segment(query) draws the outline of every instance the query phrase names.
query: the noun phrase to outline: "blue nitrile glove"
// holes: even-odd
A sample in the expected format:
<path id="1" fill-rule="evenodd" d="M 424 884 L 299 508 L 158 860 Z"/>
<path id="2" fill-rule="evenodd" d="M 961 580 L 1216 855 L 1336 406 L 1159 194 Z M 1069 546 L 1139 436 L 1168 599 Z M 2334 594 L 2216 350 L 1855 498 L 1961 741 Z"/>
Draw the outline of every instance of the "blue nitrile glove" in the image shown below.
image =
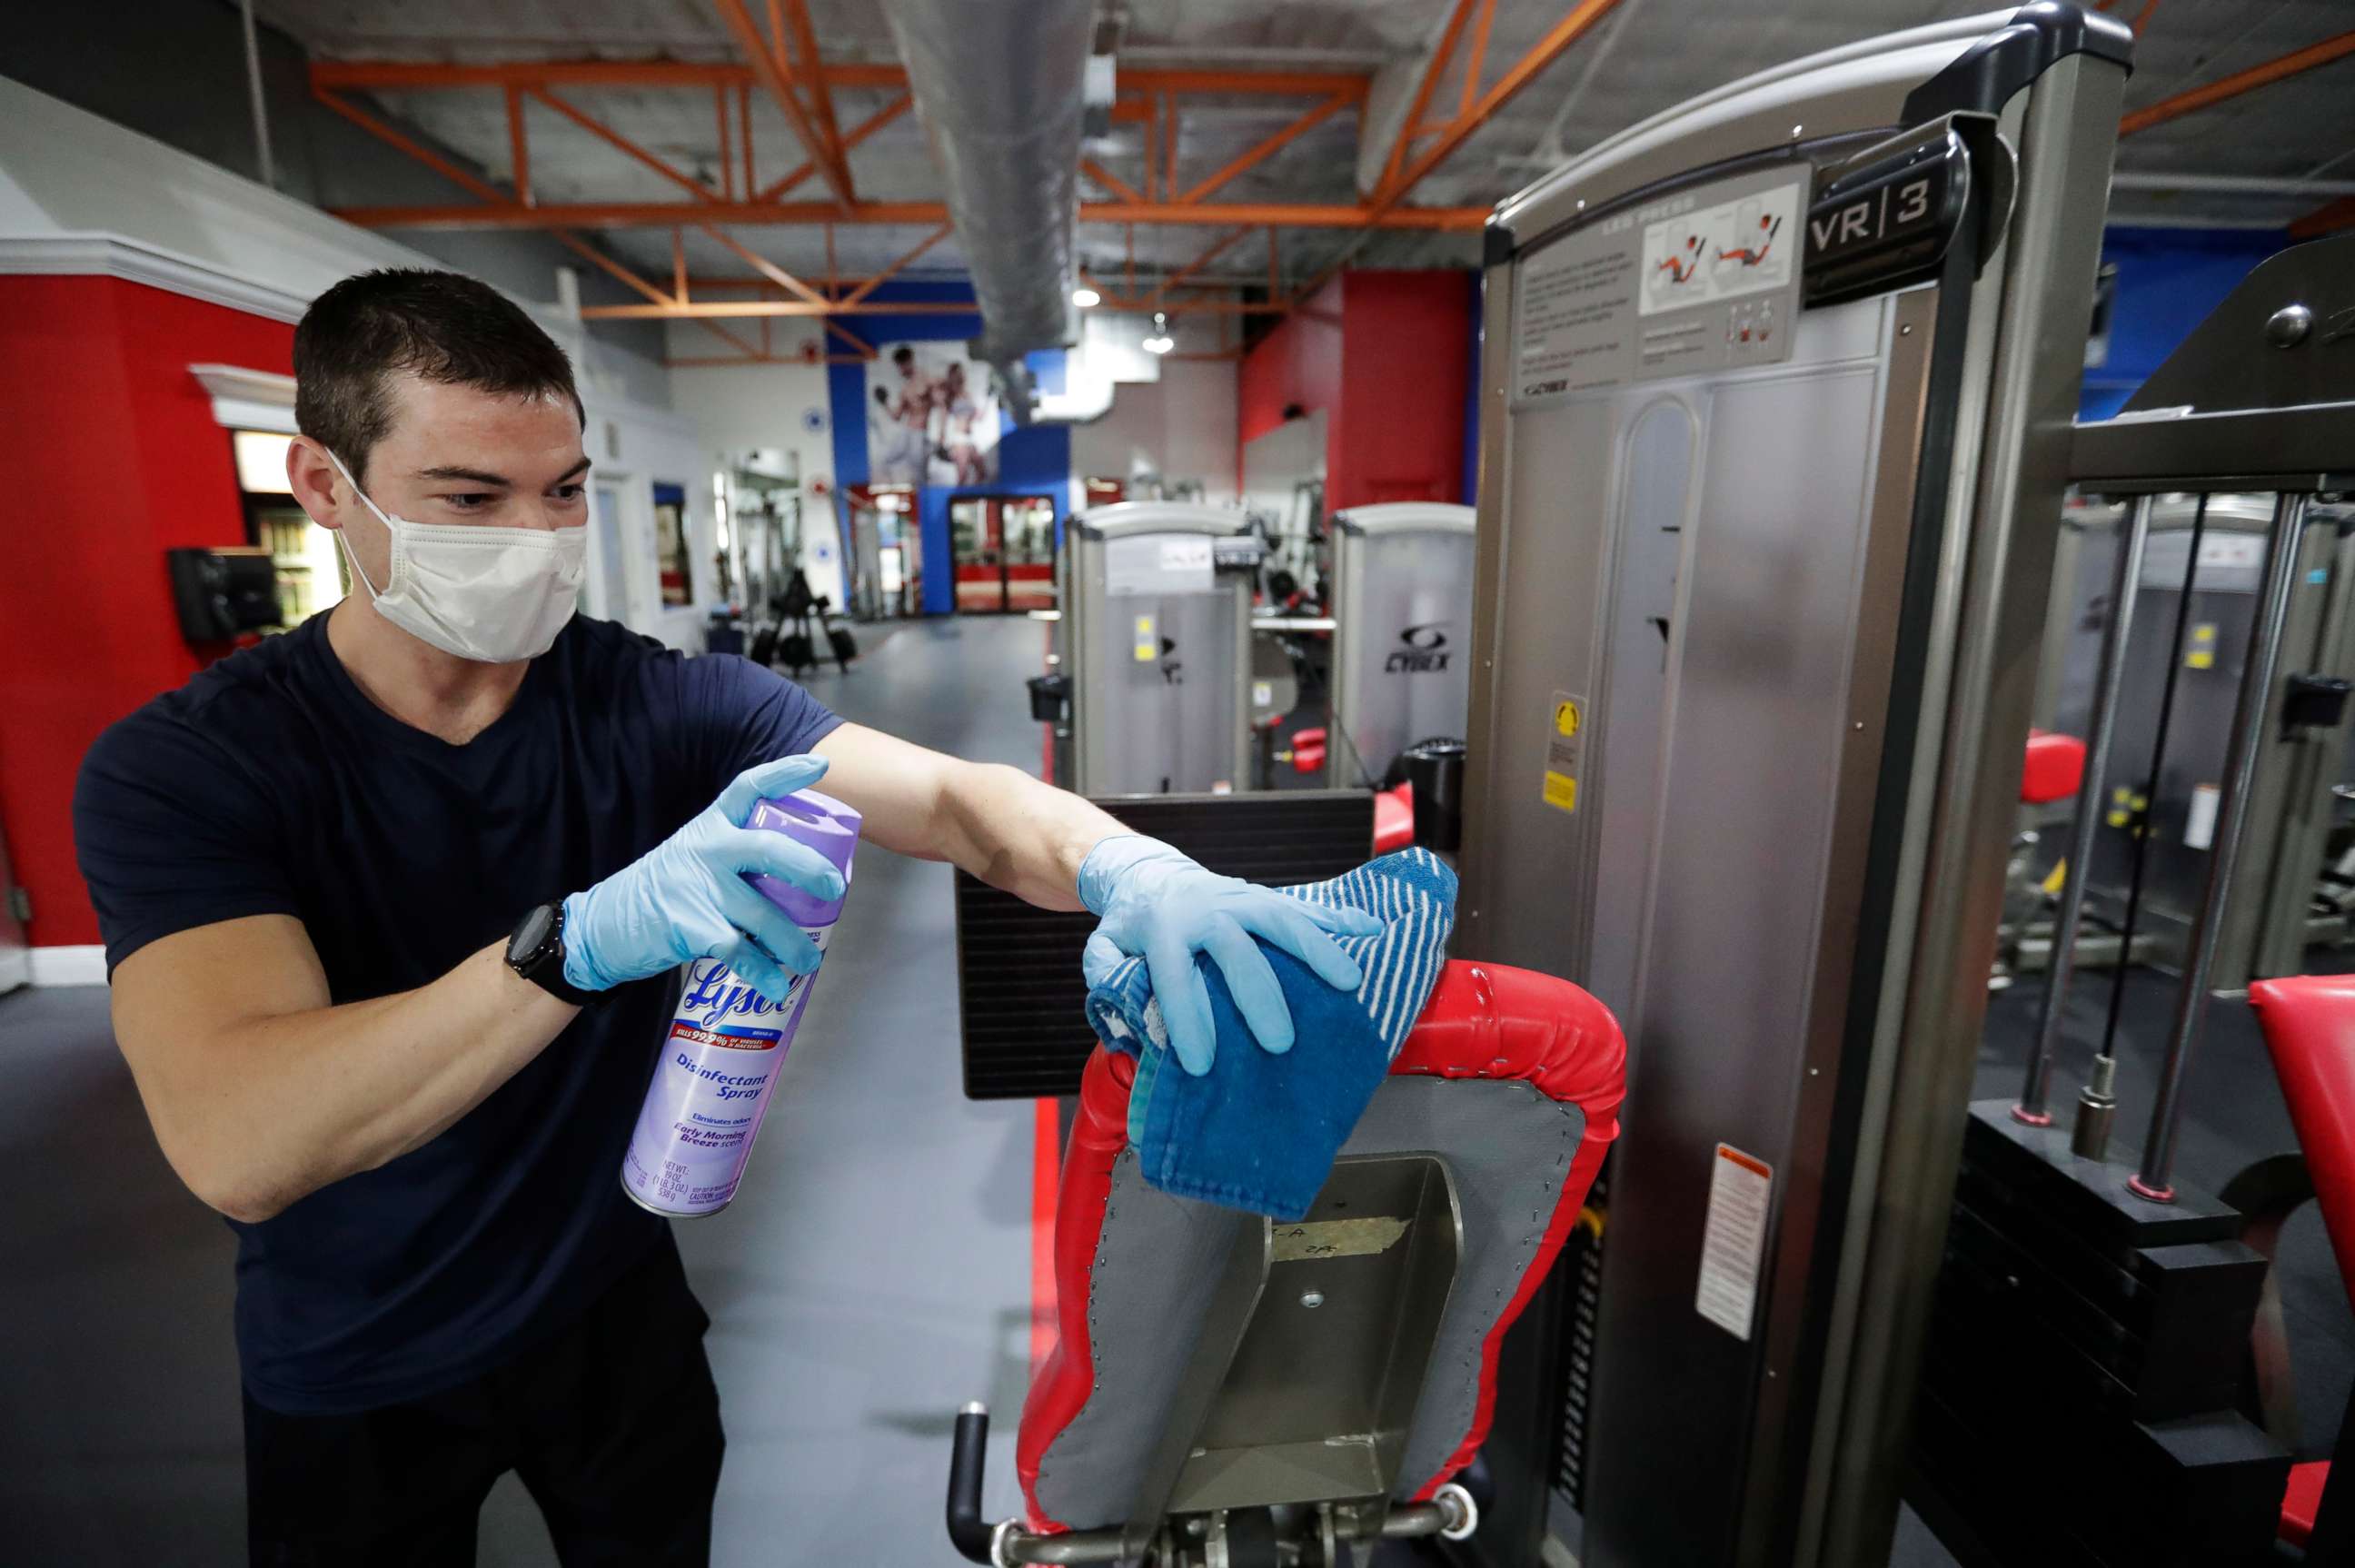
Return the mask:
<path id="1" fill-rule="evenodd" d="M 819 852 L 781 834 L 744 827 L 760 799 L 787 795 L 819 781 L 829 765 L 824 757 L 800 754 L 757 765 L 739 774 L 714 803 L 652 851 L 599 883 L 564 900 L 565 980 L 581 990 L 599 990 L 666 971 L 698 956 L 720 959 L 766 1000 L 787 995 L 791 974 L 807 975 L 817 969 L 822 954 L 794 922 L 751 886 L 743 873 L 765 873 L 820 899 L 838 899 L 846 890 L 843 877 Z"/>
<path id="2" fill-rule="evenodd" d="M 1355 991 L 1363 981 L 1359 967 L 1327 934 L 1373 935 L 1384 929 L 1377 918 L 1364 912 L 1313 904 L 1238 879 L 1214 874 L 1165 843 L 1140 835 L 1117 835 L 1097 843 L 1078 872 L 1078 890 L 1085 906 L 1103 918 L 1083 952 L 1083 975 L 1091 986 L 1098 984 L 1126 956 L 1145 959 L 1174 1054 L 1188 1072 L 1199 1076 L 1210 1071 L 1217 1044 L 1208 987 L 1193 959 L 1205 952 L 1219 966 L 1244 1021 L 1263 1049 L 1281 1054 L 1295 1042 L 1291 1017 L 1277 979 L 1252 938 L 1267 941 L 1289 953 L 1336 988 Z"/>

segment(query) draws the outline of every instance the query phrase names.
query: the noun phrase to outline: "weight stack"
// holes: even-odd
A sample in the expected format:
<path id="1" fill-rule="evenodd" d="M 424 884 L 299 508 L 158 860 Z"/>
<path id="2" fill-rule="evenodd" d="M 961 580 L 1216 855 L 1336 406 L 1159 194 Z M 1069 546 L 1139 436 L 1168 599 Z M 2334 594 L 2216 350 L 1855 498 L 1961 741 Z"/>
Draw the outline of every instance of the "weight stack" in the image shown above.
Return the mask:
<path id="1" fill-rule="evenodd" d="M 2175 1203 L 2153 1205 L 2128 1193 L 2131 1162 L 2083 1160 L 2071 1153 L 2065 1115 L 2041 1129 L 2014 1120 L 2008 1101 L 1974 1104 L 1918 1392 L 1907 1495 L 1965 1568 L 2256 1564 L 2270 1562 L 2291 1455 L 2243 1414 L 2250 1335 L 2267 1263 L 2241 1241 L 2242 1216 L 2219 1200 L 2179 1183 Z"/>

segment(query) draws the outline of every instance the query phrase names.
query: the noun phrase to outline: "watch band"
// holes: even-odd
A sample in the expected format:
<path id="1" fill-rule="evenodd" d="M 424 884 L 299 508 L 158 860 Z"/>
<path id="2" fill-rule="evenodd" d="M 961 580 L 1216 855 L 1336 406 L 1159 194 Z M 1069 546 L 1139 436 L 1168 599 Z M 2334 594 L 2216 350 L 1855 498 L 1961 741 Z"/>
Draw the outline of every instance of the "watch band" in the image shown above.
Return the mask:
<path id="1" fill-rule="evenodd" d="M 506 961 L 515 973 L 561 1000 L 584 1007 L 599 999 L 602 993 L 584 990 L 567 982 L 563 973 L 565 951 L 562 936 L 565 913 L 561 901 L 527 911 L 510 936 Z M 528 952 L 518 955 L 514 948 L 526 923 L 544 910 L 549 914 L 549 928 L 537 945 Z"/>

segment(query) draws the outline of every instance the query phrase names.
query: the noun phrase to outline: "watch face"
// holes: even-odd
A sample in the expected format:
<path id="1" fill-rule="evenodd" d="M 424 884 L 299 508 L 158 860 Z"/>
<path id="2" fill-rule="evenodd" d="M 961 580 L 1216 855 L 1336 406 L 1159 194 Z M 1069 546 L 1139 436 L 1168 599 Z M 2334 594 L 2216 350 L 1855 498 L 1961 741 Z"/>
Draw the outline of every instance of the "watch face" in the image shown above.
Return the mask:
<path id="1" fill-rule="evenodd" d="M 523 962 L 545 946 L 553 928 L 555 914 L 554 906 L 541 905 L 529 912 L 517 927 L 509 944 L 508 955 L 510 962 Z"/>

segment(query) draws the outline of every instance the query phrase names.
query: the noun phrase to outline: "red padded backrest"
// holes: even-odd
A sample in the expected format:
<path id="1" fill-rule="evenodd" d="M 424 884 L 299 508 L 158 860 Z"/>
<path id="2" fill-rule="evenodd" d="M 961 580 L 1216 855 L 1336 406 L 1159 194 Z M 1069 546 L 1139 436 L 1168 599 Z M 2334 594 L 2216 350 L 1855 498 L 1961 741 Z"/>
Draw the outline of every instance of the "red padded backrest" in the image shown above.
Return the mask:
<path id="1" fill-rule="evenodd" d="M 2019 798 L 2022 804 L 2042 805 L 2076 795 L 2082 786 L 2086 751 L 2083 741 L 2066 734 L 2031 730 L 2027 744 Z"/>
<path id="2" fill-rule="evenodd" d="M 2355 976 L 2313 976 L 2259 981 L 2251 986 L 2251 994 L 2304 1155 L 2341 1275 L 2355 1300 Z"/>
<path id="3" fill-rule="evenodd" d="M 1497 1352 L 1506 1331 L 1539 1288 L 1573 1226 L 1604 1156 L 1617 1133 L 1617 1111 L 1624 1096 L 1625 1045 L 1618 1022 L 1601 1003 L 1568 981 L 1501 965 L 1457 960 L 1447 963 L 1431 998 L 1389 1070 L 1392 1075 L 1523 1081 L 1557 1103 L 1575 1103 L 1583 1114 L 1583 1132 L 1540 1244 L 1484 1341 L 1475 1418 L 1443 1468 L 1419 1483 L 1415 1497 L 1427 1498 L 1473 1457 L 1487 1433 L 1492 1415 Z M 1046 1451 L 1092 1396 L 1094 1374 L 1089 1323 L 1092 1268 L 1099 1249 L 1115 1163 L 1126 1142 L 1126 1114 L 1136 1062 L 1130 1057 L 1099 1049 L 1089 1061 L 1060 1179 L 1053 1244 L 1058 1337 L 1026 1400 L 1017 1449 L 1018 1470 L 1034 1529 L 1060 1529 L 1039 1508 L 1035 1488 Z"/>

